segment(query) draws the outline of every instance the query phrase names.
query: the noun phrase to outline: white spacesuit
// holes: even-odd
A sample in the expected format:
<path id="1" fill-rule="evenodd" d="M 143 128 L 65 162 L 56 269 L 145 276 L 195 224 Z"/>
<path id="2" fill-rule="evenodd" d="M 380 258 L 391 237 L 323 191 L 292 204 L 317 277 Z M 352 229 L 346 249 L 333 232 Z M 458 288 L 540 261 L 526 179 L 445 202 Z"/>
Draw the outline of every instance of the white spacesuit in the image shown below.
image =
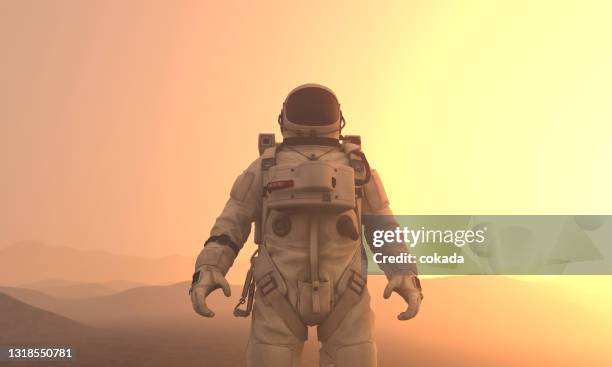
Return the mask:
<path id="1" fill-rule="evenodd" d="M 251 224 L 255 221 L 255 242 L 258 246 L 257 254 L 253 256 L 240 304 L 236 307 L 235 316 L 247 316 L 253 310 L 250 340 L 247 349 L 247 365 L 253 367 L 273 367 L 298 366 L 308 326 L 316 325 L 318 338 L 321 342 L 320 366 L 353 367 L 376 367 L 376 348 L 373 338 L 373 315 L 366 283 L 367 263 L 361 239 L 362 214 L 380 214 L 382 218 L 392 218 L 388 200 L 377 172 L 370 169 L 357 137 L 341 137 L 344 122 L 338 101 L 332 91 L 320 85 L 307 84 L 294 89 L 285 100 L 279 119 L 283 140 L 279 145 L 271 134 L 260 134 L 260 156 L 235 180 L 228 202 L 212 228 L 211 234 L 198 258 L 190 294 L 195 312 L 210 318 L 215 314 L 206 306 L 206 296 L 216 289 L 222 288 L 226 296 L 230 295 L 229 285 L 224 277 L 251 231 Z M 402 321 L 414 317 L 418 311 L 422 295 L 415 267 L 403 264 L 385 264 L 382 269 L 390 280 L 383 295 L 387 299 L 394 290 L 405 299 L 409 307 L 397 317 Z M 392 244 L 371 250 L 391 255 L 408 252 L 404 244 Z M 383 223 L 378 226 L 395 227 L 395 222 Z M 237 307 L 246 303 L 246 311 Z"/>

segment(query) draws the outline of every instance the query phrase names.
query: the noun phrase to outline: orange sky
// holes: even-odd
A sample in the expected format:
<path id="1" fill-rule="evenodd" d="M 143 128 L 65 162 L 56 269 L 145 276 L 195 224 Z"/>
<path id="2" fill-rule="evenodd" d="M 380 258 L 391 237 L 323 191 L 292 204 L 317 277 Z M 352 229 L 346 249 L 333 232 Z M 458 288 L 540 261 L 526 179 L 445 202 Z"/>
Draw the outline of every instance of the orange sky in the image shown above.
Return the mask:
<path id="1" fill-rule="evenodd" d="M 307 6 L 280 2 L 252 3 L 189 1 L 7 1 L 0 2 L 0 107 L 0 169 L 2 173 L 0 225 L 0 247 L 25 238 L 86 249 L 105 249 L 118 253 L 158 256 L 173 253 L 195 256 L 235 178 L 257 154 L 256 133 L 276 131 L 276 118 L 286 93 L 301 82 L 318 82 L 330 86 L 338 95 L 348 121 L 347 132 L 363 134 L 366 154 L 381 171 L 396 213 L 611 213 L 612 174 L 603 169 L 611 156 L 612 82 L 609 15 L 611 6 L 606 2 L 571 2 L 407 1 L 378 6 L 373 3 L 309 2 Z"/>

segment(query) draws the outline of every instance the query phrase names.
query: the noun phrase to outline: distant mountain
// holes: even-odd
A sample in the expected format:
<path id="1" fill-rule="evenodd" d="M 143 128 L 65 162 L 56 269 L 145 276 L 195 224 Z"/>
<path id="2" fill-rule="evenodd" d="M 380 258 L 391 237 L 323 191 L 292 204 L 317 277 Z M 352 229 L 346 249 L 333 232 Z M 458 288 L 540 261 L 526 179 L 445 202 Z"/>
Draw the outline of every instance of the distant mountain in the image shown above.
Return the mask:
<path id="1" fill-rule="evenodd" d="M 116 290 L 118 291 L 122 291 L 130 289 L 137 287 L 147 286 L 149 284 L 142 282 L 137 282 L 125 280 L 111 280 L 113 281 L 104 282 L 103 285 Z"/>
<path id="2" fill-rule="evenodd" d="M 68 281 L 56 280 L 48 280 L 22 284 L 20 288 L 36 290 L 40 291 L 48 295 L 58 298 L 89 298 L 109 295 L 137 287 L 145 286 L 145 283 L 134 282 L 121 280 L 117 280 L 99 283 L 80 283 Z"/>
<path id="3" fill-rule="evenodd" d="M 66 286 L 78 283 L 98 283 L 113 282 L 120 278 L 131 282 L 153 284 L 168 284 L 190 279 L 193 268 L 193 260 L 179 255 L 174 255 L 158 258 L 151 258 L 111 254 L 107 252 L 78 250 L 63 246 L 51 246 L 36 242 L 28 241 L 19 243 L 0 249 L 0 285 L 10 286 L 41 281 L 51 279 L 62 279 L 55 286 Z"/>
<path id="4" fill-rule="evenodd" d="M 63 279 L 46 279 L 32 282 L 29 282 L 19 285 L 20 288 L 35 289 L 39 289 L 55 287 L 63 287 L 75 285 L 81 282 L 67 280 Z"/>
<path id="5" fill-rule="evenodd" d="M 55 287 L 39 288 L 40 291 L 52 296 L 59 298 L 67 298 L 71 299 L 80 298 L 89 298 L 110 295 L 118 292 L 117 290 L 100 283 L 86 283 L 82 284 L 78 284 L 67 286 Z"/>
<path id="6" fill-rule="evenodd" d="M 50 312 L 27 304 L 5 294 L 0 292 L 0 331 L 0 344 L 10 343 L 25 342 L 33 340 L 54 340 L 59 341 L 60 339 L 77 337 L 82 333 L 90 331 L 91 329 L 65 317 Z"/>

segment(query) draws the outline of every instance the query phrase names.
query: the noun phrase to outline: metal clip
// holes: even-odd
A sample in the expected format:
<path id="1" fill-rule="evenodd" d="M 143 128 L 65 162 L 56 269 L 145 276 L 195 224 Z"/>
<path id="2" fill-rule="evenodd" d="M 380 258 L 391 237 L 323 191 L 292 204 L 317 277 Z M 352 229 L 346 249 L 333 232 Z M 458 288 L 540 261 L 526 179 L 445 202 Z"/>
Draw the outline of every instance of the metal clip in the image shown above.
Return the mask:
<path id="1" fill-rule="evenodd" d="M 258 251 L 255 251 L 251 258 L 251 266 L 248 271 L 245 280 L 242 291 L 241 296 L 238 303 L 235 307 L 233 313 L 234 317 L 248 317 L 252 311 L 255 288 L 255 283 L 253 277 L 253 260 L 256 255 Z M 245 304 L 246 302 L 246 309 L 241 309 L 240 307 Z"/>

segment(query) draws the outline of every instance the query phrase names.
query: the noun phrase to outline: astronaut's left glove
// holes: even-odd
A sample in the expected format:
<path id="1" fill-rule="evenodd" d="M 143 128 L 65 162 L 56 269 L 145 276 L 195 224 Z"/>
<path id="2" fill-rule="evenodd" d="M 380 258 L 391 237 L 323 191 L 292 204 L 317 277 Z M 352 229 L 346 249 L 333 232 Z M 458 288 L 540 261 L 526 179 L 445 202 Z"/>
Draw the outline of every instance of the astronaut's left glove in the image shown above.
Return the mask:
<path id="1" fill-rule="evenodd" d="M 392 275 L 389 279 L 388 283 L 384 291 L 383 297 L 387 299 L 391 296 L 392 292 L 396 292 L 398 294 L 405 300 L 408 305 L 407 310 L 397 315 L 399 320 L 408 320 L 416 316 L 419 310 L 420 304 L 423 298 L 420 282 L 416 275 Z"/>

